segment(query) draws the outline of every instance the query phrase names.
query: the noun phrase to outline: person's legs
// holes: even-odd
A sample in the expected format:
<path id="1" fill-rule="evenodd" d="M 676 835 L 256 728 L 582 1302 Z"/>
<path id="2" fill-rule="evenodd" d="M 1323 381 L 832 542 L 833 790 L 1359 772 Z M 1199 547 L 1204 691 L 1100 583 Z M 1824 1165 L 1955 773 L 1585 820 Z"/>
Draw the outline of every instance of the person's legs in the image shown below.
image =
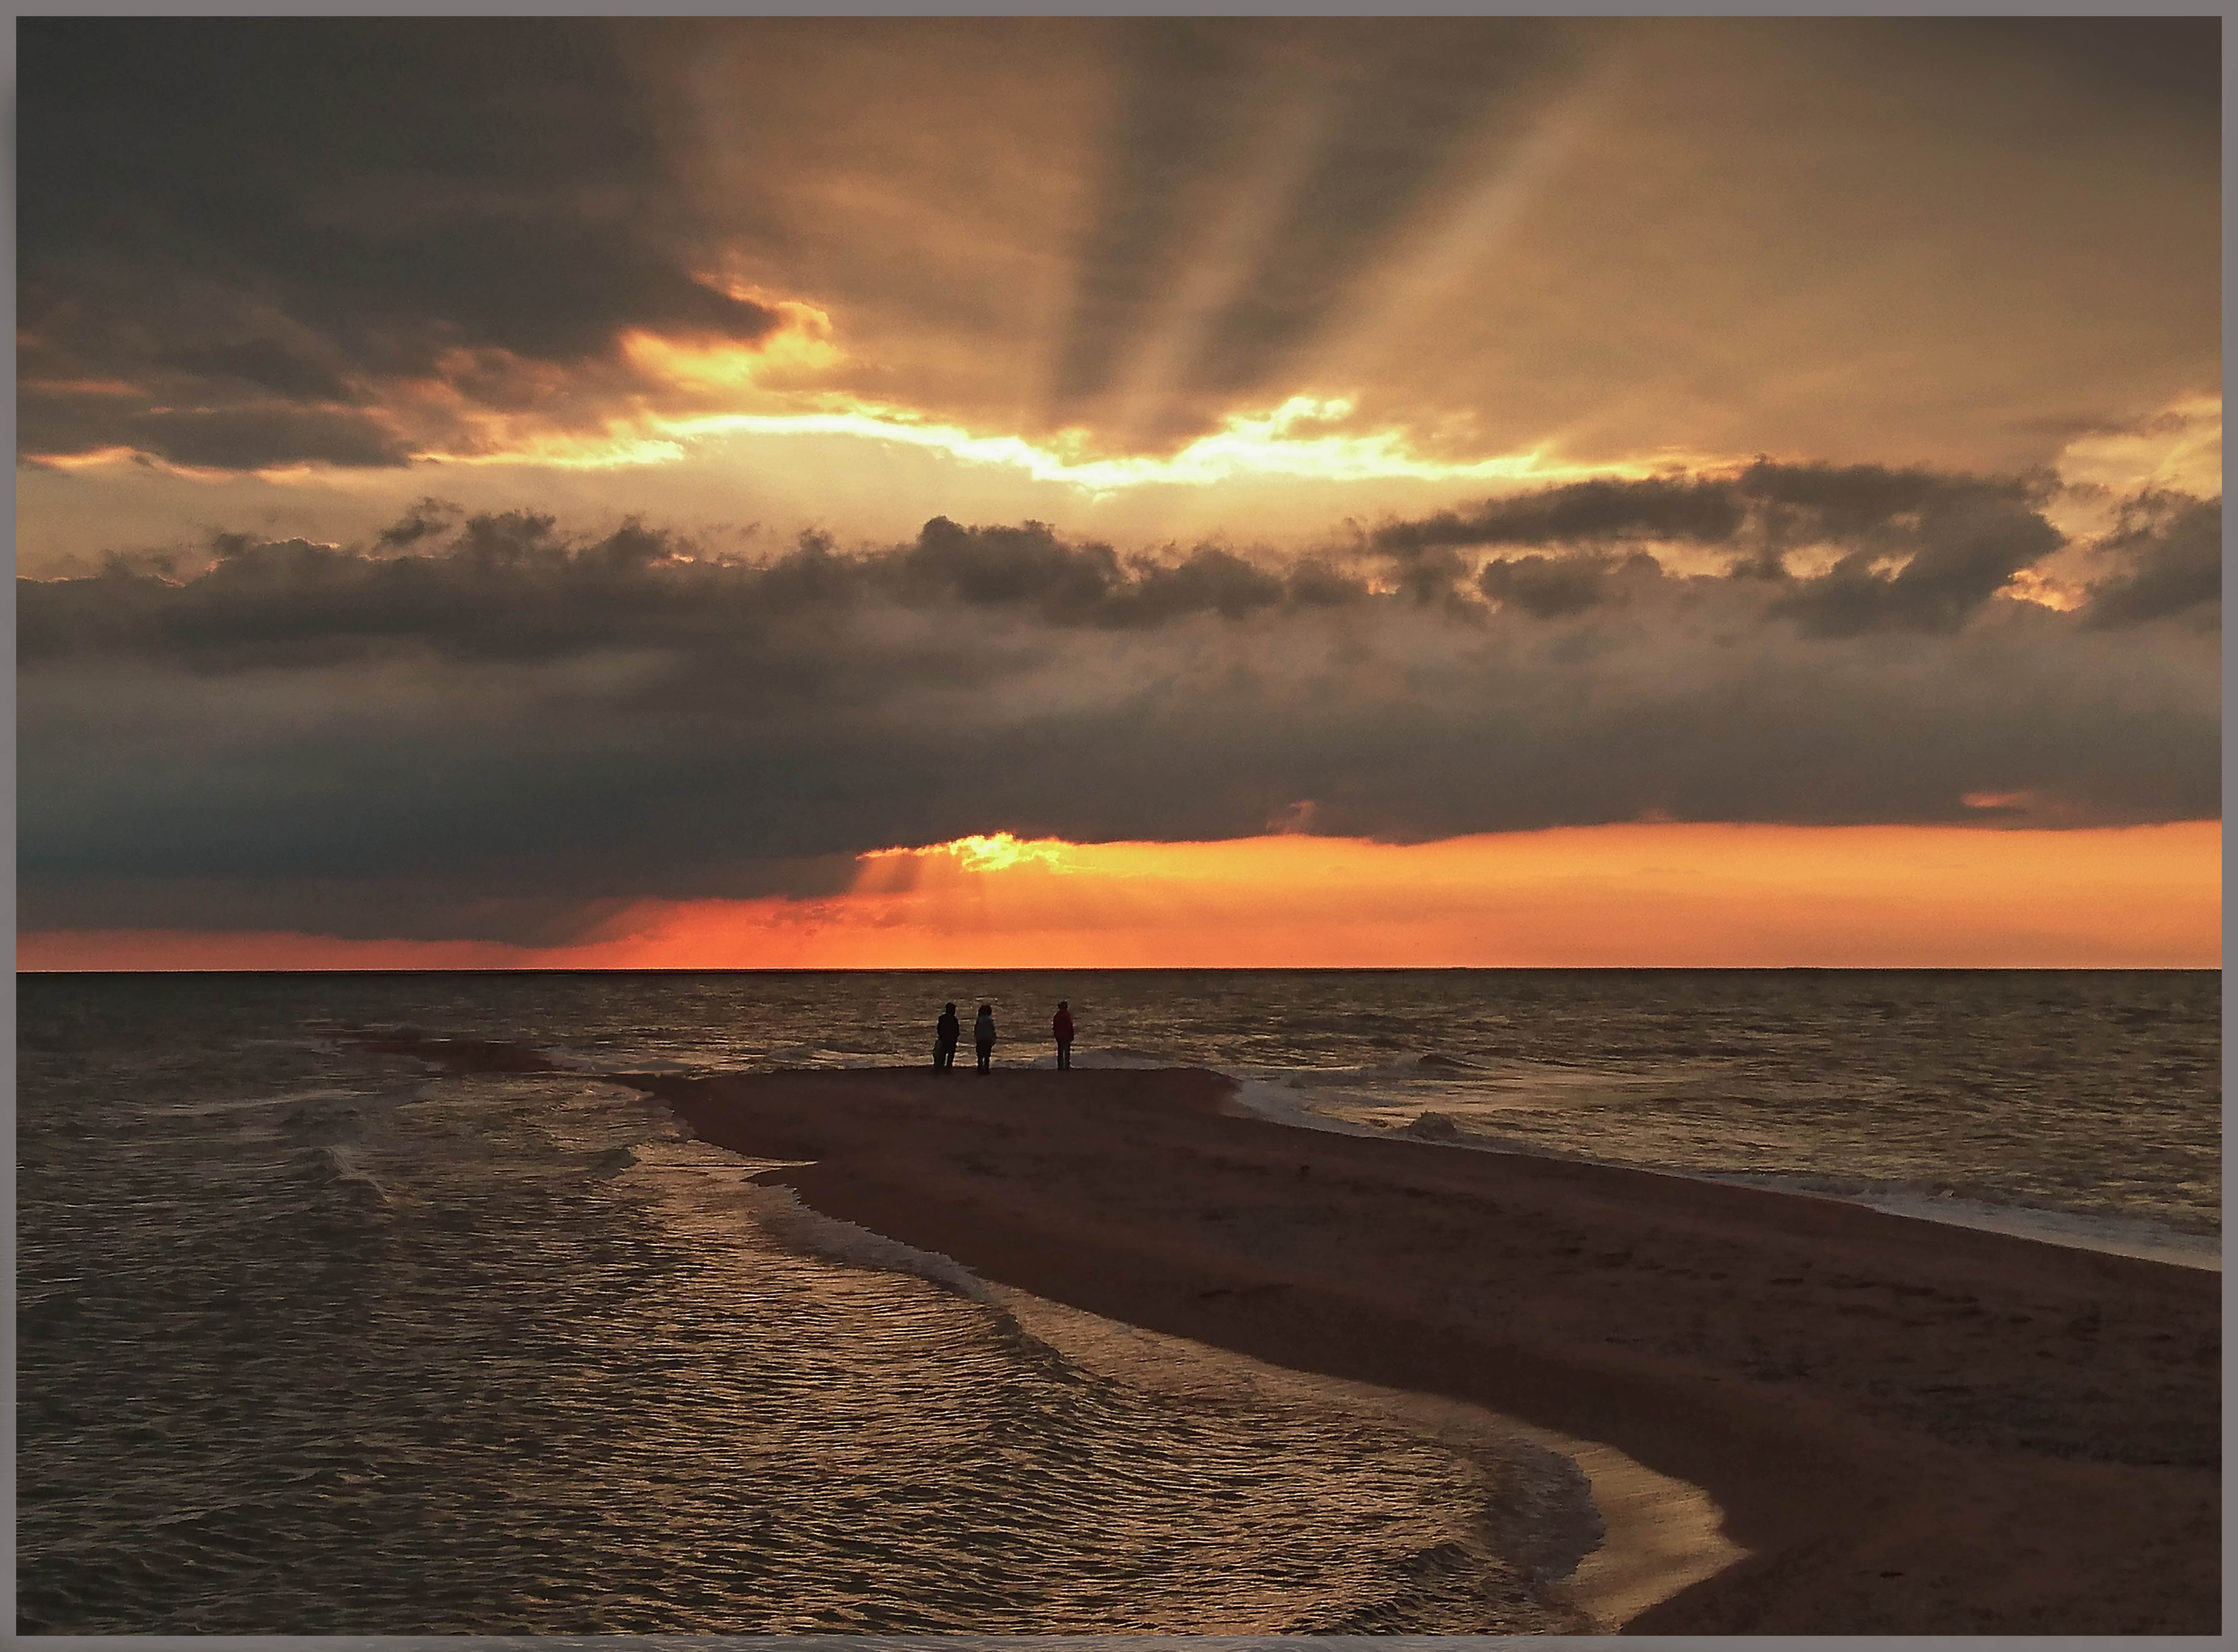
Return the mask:
<path id="1" fill-rule="evenodd" d="M 1057 1066 L 1060 1070 L 1069 1069 L 1070 1042 L 1068 1039 L 1057 1042 Z"/>
<path id="2" fill-rule="evenodd" d="M 977 1067 L 980 1072 L 989 1072 L 990 1066 L 991 1045 L 983 1043 L 977 1046 Z"/>

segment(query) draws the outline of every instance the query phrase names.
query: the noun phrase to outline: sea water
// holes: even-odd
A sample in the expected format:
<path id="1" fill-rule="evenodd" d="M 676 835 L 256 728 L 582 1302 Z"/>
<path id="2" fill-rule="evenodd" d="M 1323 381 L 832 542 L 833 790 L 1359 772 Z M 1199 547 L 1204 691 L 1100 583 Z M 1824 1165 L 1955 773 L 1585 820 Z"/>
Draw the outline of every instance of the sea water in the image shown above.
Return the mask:
<path id="1" fill-rule="evenodd" d="M 2210 974 L 1130 972 L 1126 973 L 27 976 L 18 981 L 18 1628 L 36 1632 L 290 1634 L 1537 1633 L 1579 1627 L 1533 1587 L 1592 1541 L 1575 1468 L 1522 1442 L 1465 1444 L 1293 1391 L 1175 1387 L 1041 1342 L 963 1269 L 819 1218 L 603 1074 L 929 1062 L 931 1021 L 946 1000 L 997 1009 L 999 1063 L 1049 1063 L 1047 1014 L 1064 996 L 1081 1027 L 1078 1062 L 1218 1067 L 1263 1113 L 1321 1128 L 1404 1131 L 1476 1149 L 1557 1153 L 2004 1222 L 2044 1236 L 2212 1260 L 2219 1250 L 2219 976 Z M 569 1066 L 562 1074 L 454 1075 L 348 1043 L 344 1023 L 519 1041 Z"/>

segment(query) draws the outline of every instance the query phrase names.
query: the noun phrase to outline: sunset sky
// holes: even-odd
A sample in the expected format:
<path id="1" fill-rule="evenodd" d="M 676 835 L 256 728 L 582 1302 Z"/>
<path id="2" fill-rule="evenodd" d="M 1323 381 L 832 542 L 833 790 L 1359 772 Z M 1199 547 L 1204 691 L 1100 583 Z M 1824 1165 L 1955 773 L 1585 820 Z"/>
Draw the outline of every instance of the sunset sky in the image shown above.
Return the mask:
<path id="1" fill-rule="evenodd" d="M 18 912 L 23 968 L 1453 965 L 2218 966 L 2220 961 L 2221 54 L 2219 20 L 761 19 L 584 21 L 27 19 L 18 23 Z"/>

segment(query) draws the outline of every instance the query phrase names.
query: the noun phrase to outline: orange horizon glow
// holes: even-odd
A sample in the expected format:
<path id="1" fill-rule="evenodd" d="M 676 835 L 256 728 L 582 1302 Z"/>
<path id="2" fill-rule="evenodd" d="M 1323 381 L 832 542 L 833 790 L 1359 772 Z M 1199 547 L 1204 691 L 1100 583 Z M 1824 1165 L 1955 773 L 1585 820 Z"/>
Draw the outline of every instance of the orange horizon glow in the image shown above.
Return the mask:
<path id="1" fill-rule="evenodd" d="M 570 944 L 537 948 L 475 941 L 356 940 L 268 932 L 65 931 L 19 935 L 19 970 L 1351 968 L 2221 968 L 2221 823 L 2212 821 L 2129 828 L 2043 830 L 1959 828 L 1637 824 L 1470 836 L 1408 846 L 1291 834 L 1216 843 L 1078 844 L 994 834 L 860 856 L 851 888 L 830 897 L 639 902 Z"/>

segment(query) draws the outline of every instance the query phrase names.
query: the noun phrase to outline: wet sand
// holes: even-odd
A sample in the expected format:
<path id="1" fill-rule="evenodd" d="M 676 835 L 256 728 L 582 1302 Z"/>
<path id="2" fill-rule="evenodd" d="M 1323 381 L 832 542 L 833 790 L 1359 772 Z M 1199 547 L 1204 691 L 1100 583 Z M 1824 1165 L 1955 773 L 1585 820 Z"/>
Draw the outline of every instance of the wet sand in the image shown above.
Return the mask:
<path id="1" fill-rule="evenodd" d="M 2221 1625 L 2219 1275 L 1783 1195 L 1607 1167 L 1294 1129 L 1241 1114 L 1227 1080 L 1202 1071 L 877 1071 L 622 1078 L 672 1108 L 705 1140 L 759 1158 L 803 1161 L 771 1173 L 818 1211 L 963 1262 L 983 1278 L 1054 1303 L 1291 1370 L 1484 1407 L 1566 1439 L 1610 1447 L 1594 1483 L 1611 1526 L 1611 1556 L 1579 1569 L 1587 1603 L 1636 1634 L 2216 1634 Z M 1698 1486 L 1724 1514 L 1720 1539 L 1692 1523 L 1654 1485 Z M 535 1061 L 454 1045 L 445 1054 L 461 1066 Z"/>

